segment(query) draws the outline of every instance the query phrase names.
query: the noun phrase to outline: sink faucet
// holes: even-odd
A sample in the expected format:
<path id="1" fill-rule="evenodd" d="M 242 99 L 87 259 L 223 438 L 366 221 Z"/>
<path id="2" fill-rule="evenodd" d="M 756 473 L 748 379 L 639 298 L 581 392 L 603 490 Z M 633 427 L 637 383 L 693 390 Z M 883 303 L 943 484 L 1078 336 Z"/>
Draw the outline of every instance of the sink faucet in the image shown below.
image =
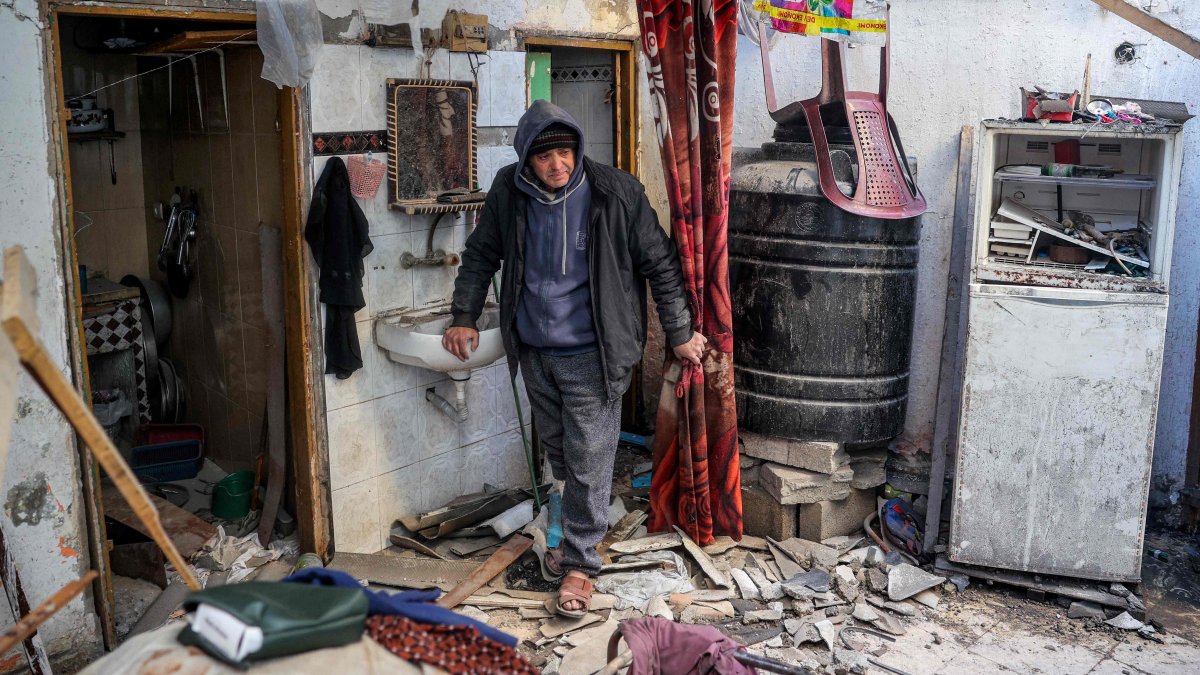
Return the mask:
<path id="1" fill-rule="evenodd" d="M 448 253 L 441 249 L 434 251 L 433 246 L 433 239 L 435 230 L 443 218 L 457 212 L 446 212 L 439 215 L 428 231 L 425 254 L 419 258 L 411 252 L 406 252 L 401 255 L 400 262 L 402 268 L 407 269 L 417 266 L 456 266 L 461 262 L 458 253 Z"/>

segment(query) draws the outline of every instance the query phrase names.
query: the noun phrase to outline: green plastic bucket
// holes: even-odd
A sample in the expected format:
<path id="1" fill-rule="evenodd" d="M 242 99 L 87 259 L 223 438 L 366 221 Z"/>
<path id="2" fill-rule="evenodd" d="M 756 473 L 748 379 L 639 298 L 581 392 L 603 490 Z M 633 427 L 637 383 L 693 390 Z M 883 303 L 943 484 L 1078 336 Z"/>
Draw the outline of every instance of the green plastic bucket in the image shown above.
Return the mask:
<path id="1" fill-rule="evenodd" d="M 242 518 L 249 512 L 254 481 L 254 472 L 250 470 L 242 470 L 229 475 L 220 480 L 215 486 L 213 492 L 211 511 L 217 517 L 228 520 L 234 520 Z"/>

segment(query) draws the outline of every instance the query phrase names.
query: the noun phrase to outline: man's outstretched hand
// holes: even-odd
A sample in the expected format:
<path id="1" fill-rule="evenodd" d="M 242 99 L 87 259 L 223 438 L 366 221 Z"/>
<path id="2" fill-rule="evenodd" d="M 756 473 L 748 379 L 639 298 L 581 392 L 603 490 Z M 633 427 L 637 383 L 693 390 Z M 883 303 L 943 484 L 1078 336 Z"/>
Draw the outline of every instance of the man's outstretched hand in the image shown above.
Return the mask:
<path id="1" fill-rule="evenodd" d="M 701 361 L 704 346 L 708 340 L 701 334 L 697 332 L 693 332 L 692 336 L 688 341 L 673 348 L 674 353 L 680 360 L 689 361 L 697 365 L 701 365 Z"/>
<path id="2" fill-rule="evenodd" d="M 479 344 L 479 333 L 476 329 L 467 327 L 450 327 L 443 334 L 442 347 L 462 361 L 466 361 L 469 357 L 469 351 L 477 351 Z"/>

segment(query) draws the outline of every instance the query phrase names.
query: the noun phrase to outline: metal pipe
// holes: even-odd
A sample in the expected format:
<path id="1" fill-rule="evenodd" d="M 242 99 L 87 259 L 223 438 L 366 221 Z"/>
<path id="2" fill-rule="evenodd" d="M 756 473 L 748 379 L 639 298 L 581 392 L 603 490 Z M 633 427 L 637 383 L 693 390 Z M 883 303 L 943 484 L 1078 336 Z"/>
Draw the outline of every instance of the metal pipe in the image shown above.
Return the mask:
<path id="1" fill-rule="evenodd" d="M 454 421 L 458 423 L 465 422 L 468 416 L 468 411 L 465 399 L 465 382 L 456 382 L 456 386 L 459 400 L 458 405 L 451 402 L 437 393 L 434 387 L 429 387 L 426 391 L 426 400 L 434 404 L 441 412 Z"/>

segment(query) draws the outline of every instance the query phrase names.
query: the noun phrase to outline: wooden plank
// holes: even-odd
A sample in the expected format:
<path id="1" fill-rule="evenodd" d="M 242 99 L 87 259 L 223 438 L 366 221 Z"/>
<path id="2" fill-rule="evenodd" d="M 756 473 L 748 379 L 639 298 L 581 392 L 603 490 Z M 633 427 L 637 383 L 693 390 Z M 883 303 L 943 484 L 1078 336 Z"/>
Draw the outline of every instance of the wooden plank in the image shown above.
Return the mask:
<path id="1" fill-rule="evenodd" d="M 170 539 L 183 557 L 189 557 L 202 547 L 207 541 L 217 534 L 216 527 L 156 495 L 148 495 L 150 503 L 158 510 L 159 518 Z M 139 518 L 136 512 L 118 493 L 110 489 L 101 491 L 105 515 L 148 536 L 150 531 Z"/>
<path id="2" fill-rule="evenodd" d="M 112 575 L 107 554 L 107 535 L 100 503 L 100 473 L 97 463 L 85 443 L 76 442 L 87 525 L 88 551 L 92 566 L 99 574 L 93 593 L 93 603 L 96 608 L 105 649 L 111 651 L 118 646 L 116 631 L 115 604 Z M 61 21 L 56 19 L 63 8 L 51 8 L 50 29 L 54 75 L 59 109 L 58 121 L 53 140 L 56 147 L 50 150 L 60 161 L 59 175 L 62 179 L 66 207 L 61 229 L 67 259 L 63 269 L 77 269 L 79 260 L 76 248 L 74 199 L 68 135 L 69 112 L 65 104 L 63 77 Z M 82 392 L 91 390 L 89 364 L 85 357 L 86 339 L 82 314 L 83 303 L 78 275 L 63 274 L 73 321 L 70 337 L 70 356 L 77 389 Z"/>
<path id="3" fill-rule="evenodd" d="M 1134 6 L 1129 4 L 1123 0 L 1093 0 L 1094 3 L 1175 47 L 1194 58 L 1200 58 L 1200 41 L 1183 31 L 1174 27 Z"/>
<path id="4" fill-rule="evenodd" d="M 704 574 L 718 586 L 725 588 L 732 588 L 732 582 L 726 574 L 716 567 L 711 558 L 677 526 L 674 526 L 681 539 L 683 546 L 699 565 Z"/>
<path id="5" fill-rule="evenodd" d="M 36 632 L 39 626 L 49 619 L 63 607 L 86 589 L 99 576 L 95 570 L 89 570 L 83 577 L 68 583 L 53 594 L 36 608 L 16 621 L 0 638 L 0 654 L 6 653 L 18 643 L 23 641 Z"/>
<path id="6" fill-rule="evenodd" d="M 461 604 L 479 607 L 536 610 L 544 610 L 545 600 L 539 600 L 524 598 L 515 598 L 499 593 L 492 593 L 485 595 L 472 595 L 464 599 Z"/>
<path id="7" fill-rule="evenodd" d="M 927 510 L 922 547 L 924 553 L 931 554 L 937 542 L 940 527 L 947 459 L 955 442 L 959 420 L 962 378 L 962 364 L 966 332 L 967 288 L 971 263 L 969 253 L 972 228 L 971 208 L 971 172 L 975 127 L 965 124 L 961 130 L 950 259 L 947 274 L 947 290 L 938 387 Z"/>
<path id="8" fill-rule="evenodd" d="M 388 586 L 417 589 L 440 588 L 447 591 L 471 576 L 479 564 L 467 561 L 445 561 L 421 558 L 403 558 L 392 555 L 373 554 L 337 553 L 329 563 L 328 568 L 344 571 L 357 579 Z"/>
<path id="9" fill-rule="evenodd" d="M 622 554 L 633 554 L 674 548 L 682 545 L 681 536 L 675 533 L 663 533 L 617 543 L 611 544 L 610 551 Z"/>
<path id="10" fill-rule="evenodd" d="M 481 587 L 506 569 L 533 545 L 533 539 L 520 535 L 514 535 L 498 550 L 494 553 L 467 578 L 445 595 L 438 599 L 436 604 L 448 608 L 453 608 Z"/>
<path id="11" fill-rule="evenodd" d="M 34 300 L 36 282 L 31 265 L 18 245 L 5 251 L 5 283 L 0 301 L 0 321 L 28 371 L 38 382 L 100 462 L 110 478 L 132 508 L 152 539 L 158 543 L 189 588 L 198 591 L 201 587 L 167 534 L 148 495 L 87 405 L 49 356 L 37 336 Z"/>
<path id="12" fill-rule="evenodd" d="M 286 399 L 285 382 L 286 357 L 282 284 L 283 271 L 281 234 L 279 229 L 260 223 L 259 230 L 263 312 L 267 327 L 268 344 L 266 350 L 268 376 L 266 405 L 268 477 L 266 493 L 257 532 L 261 546 L 268 546 L 272 536 L 286 477 L 285 416 Z"/>

